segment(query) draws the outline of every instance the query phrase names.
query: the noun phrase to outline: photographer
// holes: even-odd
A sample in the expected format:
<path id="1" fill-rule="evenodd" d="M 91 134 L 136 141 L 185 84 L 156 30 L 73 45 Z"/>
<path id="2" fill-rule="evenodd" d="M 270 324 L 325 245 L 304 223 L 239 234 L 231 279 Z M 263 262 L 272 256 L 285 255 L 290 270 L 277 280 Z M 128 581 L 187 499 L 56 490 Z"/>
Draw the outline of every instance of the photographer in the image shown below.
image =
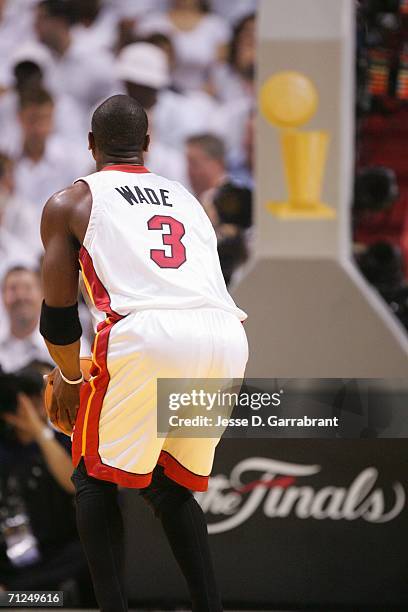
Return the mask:
<path id="1" fill-rule="evenodd" d="M 73 496 L 73 486 L 70 480 L 72 470 L 69 438 L 53 431 L 47 423 L 43 401 L 43 381 L 37 364 L 36 368 L 30 366 L 13 375 L 0 374 L 0 583 L 3 588 L 11 590 L 63 590 L 69 586 L 66 596 L 73 604 L 92 605 L 92 595 L 89 591 L 90 580 L 76 530 Z"/>
<path id="2" fill-rule="evenodd" d="M 207 191 L 204 195 L 202 205 L 215 229 L 218 245 L 218 253 L 223 274 L 226 284 L 229 285 L 233 276 L 247 260 L 249 255 L 251 239 L 252 209 L 252 194 L 250 190 L 227 181 L 217 189 Z"/>

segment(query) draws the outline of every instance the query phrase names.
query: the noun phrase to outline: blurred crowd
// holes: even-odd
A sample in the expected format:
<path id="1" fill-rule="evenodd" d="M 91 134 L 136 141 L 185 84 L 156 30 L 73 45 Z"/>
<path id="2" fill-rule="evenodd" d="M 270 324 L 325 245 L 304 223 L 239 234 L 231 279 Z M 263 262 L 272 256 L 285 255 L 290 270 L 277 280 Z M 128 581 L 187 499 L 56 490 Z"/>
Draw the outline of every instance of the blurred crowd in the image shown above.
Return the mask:
<path id="1" fill-rule="evenodd" d="M 149 115 L 151 146 L 144 162 L 151 171 L 183 183 L 200 201 L 215 228 L 222 270 L 227 284 L 238 276 L 251 248 L 254 146 L 256 42 L 255 37 L 257 0 L 0 0 L 0 535 L 0 589 L 64 589 L 66 604 L 89 606 L 95 604 L 75 525 L 69 439 L 49 428 L 43 404 L 43 375 L 53 368 L 38 328 L 42 296 L 39 270 L 42 253 L 40 222 L 42 209 L 49 196 L 95 169 L 86 144 L 93 109 L 107 97 L 116 93 L 127 93 L 140 101 Z M 363 274 L 378 290 L 408 330 L 408 169 L 406 147 L 408 103 L 408 2 L 404 0 L 360 0 L 358 4 L 356 181 L 353 205 L 353 228 L 356 260 Z M 85 304 L 80 301 L 80 314 L 83 328 L 82 355 L 89 355 L 94 331 Z"/>
<path id="2" fill-rule="evenodd" d="M 39 298 L 32 286 L 38 280 L 28 272 L 37 269 L 41 256 L 40 223 L 42 208 L 53 193 L 94 170 L 93 160 L 87 148 L 87 135 L 93 110 L 104 98 L 116 93 L 127 93 L 141 101 L 149 116 L 151 144 L 145 163 L 151 171 L 182 183 L 193 192 L 205 208 L 215 228 L 223 271 L 227 284 L 246 258 L 250 246 L 253 163 L 255 43 L 255 13 L 258 0 L 8 0 L 0 0 L 0 247 L 0 276 L 3 288 L 3 302 L 0 309 L 0 364 L 6 372 L 21 368 L 32 358 L 47 359 L 37 331 Z M 92 330 L 83 308 L 84 325 L 83 354 L 89 353 Z M 24 331 L 15 329 L 14 318 L 24 321 Z M 23 309 L 29 310 L 29 302 L 37 316 L 21 314 Z M 15 267 L 22 270 L 7 276 Z M 14 285 L 10 297 L 9 284 Z"/>
<path id="3" fill-rule="evenodd" d="M 408 158 L 406 154 L 406 147 L 408 132 L 408 0 L 360 0 L 357 4 L 357 46 L 356 137 L 356 175 L 353 206 L 353 232 L 356 261 L 366 279 L 376 288 L 404 327 L 408 330 Z"/>
<path id="4" fill-rule="evenodd" d="M 251 244 L 253 165 L 255 45 L 256 0 L 25 0 L 0 0 L 0 332 L 0 589 L 64 589 L 66 603 L 93 606 L 93 594 L 89 590 L 90 581 L 75 529 L 69 440 L 48 427 L 42 398 L 43 376 L 52 366 L 38 327 L 42 296 L 39 270 L 42 253 L 40 222 L 42 209 L 49 196 L 95 170 L 94 164 L 86 144 L 93 109 L 107 97 L 116 93 L 127 93 L 140 101 L 149 115 L 151 145 L 144 162 L 151 171 L 183 183 L 201 202 L 215 228 L 224 276 L 228 284 L 247 258 Z M 79 295 L 83 331 L 81 354 L 89 355 L 94 331 L 86 308 Z M 64 517 L 64 523 L 52 521 L 49 516 Z"/>

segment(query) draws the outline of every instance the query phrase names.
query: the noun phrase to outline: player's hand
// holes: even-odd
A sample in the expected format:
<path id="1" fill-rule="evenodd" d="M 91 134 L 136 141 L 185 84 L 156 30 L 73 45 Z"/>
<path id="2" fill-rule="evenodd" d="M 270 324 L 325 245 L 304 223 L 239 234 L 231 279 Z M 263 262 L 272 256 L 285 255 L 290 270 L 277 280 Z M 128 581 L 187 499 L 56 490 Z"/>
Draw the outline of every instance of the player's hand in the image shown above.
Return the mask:
<path id="1" fill-rule="evenodd" d="M 71 385 L 65 382 L 61 376 L 58 368 L 55 368 L 47 377 L 48 382 L 53 385 L 52 401 L 51 405 L 48 409 L 48 417 L 54 426 L 68 435 L 72 433 L 79 407 L 81 384 Z"/>

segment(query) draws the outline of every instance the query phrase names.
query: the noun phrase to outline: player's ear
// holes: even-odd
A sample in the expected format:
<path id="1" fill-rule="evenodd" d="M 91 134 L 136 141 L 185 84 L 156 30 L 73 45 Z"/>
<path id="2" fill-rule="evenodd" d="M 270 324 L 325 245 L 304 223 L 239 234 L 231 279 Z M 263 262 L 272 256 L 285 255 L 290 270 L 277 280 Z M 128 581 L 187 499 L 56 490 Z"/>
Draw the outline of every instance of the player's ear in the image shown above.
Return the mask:
<path id="1" fill-rule="evenodd" d="M 150 144 L 150 136 L 148 133 L 145 138 L 145 141 L 143 149 L 144 152 L 148 152 Z"/>
<path id="2" fill-rule="evenodd" d="M 94 155 L 95 149 L 95 141 L 94 136 L 92 132 L 89 132 L 88 135 L 88 150 L 92 151 L 93 156 Z"/>

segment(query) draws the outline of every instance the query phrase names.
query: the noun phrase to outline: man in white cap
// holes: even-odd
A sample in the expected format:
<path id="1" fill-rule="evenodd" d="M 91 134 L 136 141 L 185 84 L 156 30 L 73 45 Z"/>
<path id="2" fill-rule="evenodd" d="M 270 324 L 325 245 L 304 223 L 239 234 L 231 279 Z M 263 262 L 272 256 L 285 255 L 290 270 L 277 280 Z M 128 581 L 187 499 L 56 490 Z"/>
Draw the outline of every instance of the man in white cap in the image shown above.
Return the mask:
<path id="1" fill-rule="evenodd" d="M 154 44 L 143 42 L 129 44 L 121 52 L 117 60 L 117 78 L 124 83 L 127 93 L 139 101 L 145 109 L 150 112 L 154 127 L 155 134 L 162 143 L 172 146 L 181 150 L 184 146 L 185 140 L 191 136 L 205 131 L 212 116 L 219 107 L 211 97 L 203 92 L 198 92 L 185 95 L 172 90 L 168 58 L 165 52 Z"/>
<path id="2" fill-rule="evenodd" d="M 174 97 L 183 97 L 166 89 L 170 82 L 167 58 L 165 52 L 150 43 L 141 43 L 130 44 L 122 50 L 117 61 L 117 71 L 116 75 L 122 82 L 127 94 L 138 101 L 149 115 L 152 135 L 152 140 L 146 162 L 150 170 L 169 179 L 178 181 L 188 186 L 185 155 L 167 142 L 163 142 L 162 137 L 167 129 L 171 130 L 175 123 L 181 123 L 172 119 L 171 109 L 173 105 Z M 179 107 L 178 116 L 184 116 Z"/>

